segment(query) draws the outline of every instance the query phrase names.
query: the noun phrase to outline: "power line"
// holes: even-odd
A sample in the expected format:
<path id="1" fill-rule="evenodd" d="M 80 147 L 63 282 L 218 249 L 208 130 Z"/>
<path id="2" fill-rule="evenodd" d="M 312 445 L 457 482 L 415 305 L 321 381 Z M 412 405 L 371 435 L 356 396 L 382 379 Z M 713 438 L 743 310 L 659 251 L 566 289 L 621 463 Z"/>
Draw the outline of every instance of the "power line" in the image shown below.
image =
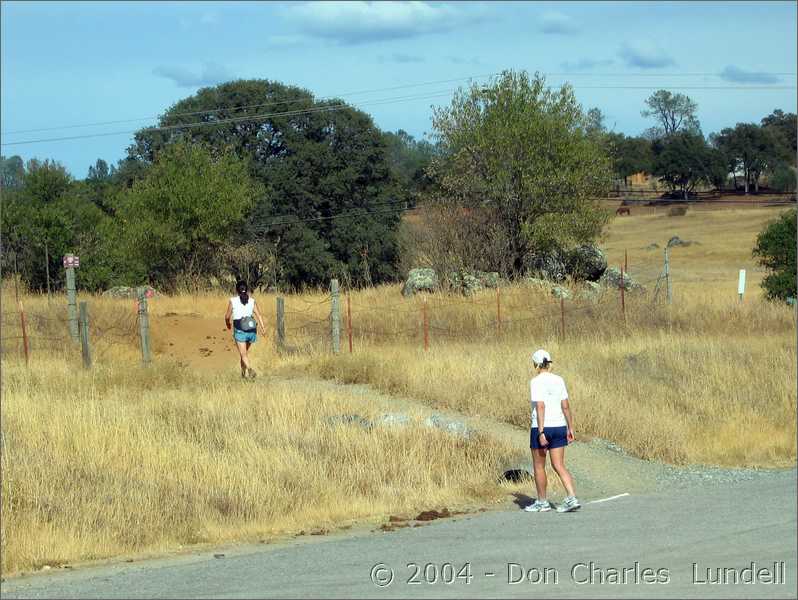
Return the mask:
<path id="1" fill-rule="evenodd" d="M 303 100 L 320 101 L 330 100 L 358 95 L 424 86 L 490 77 L 498 73 L 485 74 L 459 78 L 432 81 L 352 92 L 315 98 L 311 94 L 310 98 L 305 96 L 279 101 L 234 107 L 229 107 L 190 112 L 169 114 L 169 118 L 187 116 L 191 116 L 229 111 L 241 110 L 286 104 Z M 5 135 L 88 127 L 133 122 L 160 118 L 162 115 L 109 121 L 73 125 L 10 131 L 1 133 Z"/>
<path id="2" fill-rule="evenodd" d="M 178 124 L 169 126 L 145 128 L 138 130 L 130 130 L 28 140 L 1 143 L 0 146 L 24 145 L 50 142 L 65 141 L 132 134 L 141 131 L 149 133 L 161 131 L 167 131 L 179 129 L 221 125 L 238 122 L 254 121 L 276 117 L 295 116 L 320 112 L 328 112 L 357 107 L 344 103 L 298 110 L 228 118 L 215 121 L 206 121 Z M 379 105 L 440 97 L 451 94 L 454 90 L 447 90 L 434 93 L 387 98 L 361 102 L 359 106 L 370 105 Z M 669 86 L 678 89 L 694 89 L 724 91 L 741 90 L 796 90 L 789 86 Z M 632 86 L 598 85 L 596 86 L 578 86 L 578 89 L 606 89 L 610 90 L 625 89 L 668 89 L 668 86 Z M 554 89 L 561 86 L 546 86 L 546 89 Z"/>
<path id="3" fill-rule="evenodd" d="M 465 77 L 406 84 L 388 87 L 315 97 L 311 93 L 310 98 L 304 96 L 278 101 L 233 107 L 169 114 L 169 118 L 210 114 L 227 111 L 235 111 L 281 105 L 304 100 L 321 101 L 379 92 L 392 91 L 402 89 L 492 77 L 501 74 L 499 72 L 479 75 L 473 75 Z M 607 73 L 541 72 L 545 76 L 570 77 L 690 77 L 698 76 L 711 77 L 723 77 L 720 73 L 695 72 L 675 73 Z M 161 118 L 163 115 L 152 116 L 50 127 L 7 131 L 0 135 L 7 135 L 69 129 L 90 127 L 135 122 Z M 774 76 L 796 76 L 796 73 L 786 72 L 757 72 L 757 75 Z"/>

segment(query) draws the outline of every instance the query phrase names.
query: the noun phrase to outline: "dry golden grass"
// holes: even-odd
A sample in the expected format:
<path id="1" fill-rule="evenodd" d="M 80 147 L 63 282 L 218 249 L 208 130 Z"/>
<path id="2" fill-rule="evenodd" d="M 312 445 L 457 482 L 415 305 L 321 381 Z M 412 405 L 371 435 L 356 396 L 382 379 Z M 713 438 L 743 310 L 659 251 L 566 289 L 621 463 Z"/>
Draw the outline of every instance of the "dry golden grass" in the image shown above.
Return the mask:
<path id="1" fill-rule="evenodd" d="M 508 492 L 495 484 L 505 460 L 518 450 L 480 436 L 466 440 L 418 424 L 404 428 L 372 428 L 327 424 L 327 416 L 356 413 L 372 419 L 380 413 L 364 399 L 340 393 L 276 383 L 241 382 L 231 378 L 196 375 L 162 361 L 151 367 L 97 367 L 86 373 L 61 359 L 36 358 L 28 370 L 17 360 L 3 361 L 2 448 L 2 572 L 144 551 L 167 551 L 186 544 L 258 539 L 315 528 L 332 528 L 343 523 L 429 508 L 495 500 Z"/>

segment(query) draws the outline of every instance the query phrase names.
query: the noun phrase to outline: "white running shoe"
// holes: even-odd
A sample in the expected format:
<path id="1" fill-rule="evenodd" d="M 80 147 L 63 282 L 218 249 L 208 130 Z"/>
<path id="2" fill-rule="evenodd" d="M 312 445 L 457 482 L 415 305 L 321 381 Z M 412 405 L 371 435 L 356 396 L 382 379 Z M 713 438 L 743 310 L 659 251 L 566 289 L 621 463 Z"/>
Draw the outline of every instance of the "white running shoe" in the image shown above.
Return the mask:
<path id="1" fill-rule="evenodd" d="M 551 504 L 546 500 L 541 501 L 536 499 L 535 502 L 528 506 L 524 507 L 524 511 L 529 512 L 546 512 L 552 510 Z"/>
<path id="2" fill-rule="evenodd" d="M 566 497 L 562 504 L 559 505 L 556 510 L 561 513 L 573 511 L 579 509 L 581 505 L 578 500 L 575 496 Z"/>

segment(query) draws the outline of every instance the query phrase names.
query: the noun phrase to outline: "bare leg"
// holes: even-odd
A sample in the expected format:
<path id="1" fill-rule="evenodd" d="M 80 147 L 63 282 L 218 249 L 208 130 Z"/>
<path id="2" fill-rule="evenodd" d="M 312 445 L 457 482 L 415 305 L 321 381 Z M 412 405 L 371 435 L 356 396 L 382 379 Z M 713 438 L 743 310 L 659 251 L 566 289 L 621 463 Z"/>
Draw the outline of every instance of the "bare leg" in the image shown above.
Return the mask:
<path id="1" fill-rule="evenodd" d="M 247 367 L 249 376 L 253 379 L 256 375 L 255 371 L 248 365 Z M 247 356 L 248 358 L 248 352 L 251 346 L 251 342 L 246 342 L 246 346 Z"/>
<path id="2" fill-rule="evenodd" d="M 242 376 L 246 376 L 247 372 L 250 367 L 247 353 L 249 345 L 249 343 L 241 342 L 236 341 L 236 346 L 239 352 L 240 358 L 240 365 L 242 373 Z"/>
<path id="3" fill-rule="evenodd" d="M 537 495 L 537 500 L 542 502 L 546 500 L 547 488 L 547 478 L 545 469 L 546 459 L 546 449 L 531 449 L 532 454 L 534 473 L 534 478 Z"/>
<path id="4" fill-rule="evenodd" d="M 565 466 L 564 461 L 565 447 L 551 449 L 549 452 L 552 465 L 566 490 L 568 496 L 575 496 L 573 481 L 573 479 L 570 473 Z"/>

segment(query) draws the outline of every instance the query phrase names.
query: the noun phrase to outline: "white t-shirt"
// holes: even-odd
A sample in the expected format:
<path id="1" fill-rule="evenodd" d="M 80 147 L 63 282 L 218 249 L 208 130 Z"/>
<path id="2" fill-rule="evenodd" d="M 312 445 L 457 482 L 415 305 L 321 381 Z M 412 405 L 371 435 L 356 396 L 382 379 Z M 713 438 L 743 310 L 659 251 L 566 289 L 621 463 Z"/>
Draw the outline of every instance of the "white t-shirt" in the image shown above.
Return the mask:
<path id="1" fill-rule="evenodd" d="M 530 383 L 532 418 L 532 428 L 537 428 L 537 417 L 536 402 L 542 401 L 545 407 L 543 427 L 555 427 L 566 426 L 567 422 L 562 409 L 561 402 L 569 397 L 563 378 L 552 373 L 542 372 L 532 379 Z"/>
<path id="2" fill-rule="evenodd" d="M 253 314 L 255 300 L 250 296 L 246 305 L 242 304 L 240 299 L 237 295 L 229 299 L 232 306 L 232 317 L 234 321 L 246 317 L 251 317 Z"/>

